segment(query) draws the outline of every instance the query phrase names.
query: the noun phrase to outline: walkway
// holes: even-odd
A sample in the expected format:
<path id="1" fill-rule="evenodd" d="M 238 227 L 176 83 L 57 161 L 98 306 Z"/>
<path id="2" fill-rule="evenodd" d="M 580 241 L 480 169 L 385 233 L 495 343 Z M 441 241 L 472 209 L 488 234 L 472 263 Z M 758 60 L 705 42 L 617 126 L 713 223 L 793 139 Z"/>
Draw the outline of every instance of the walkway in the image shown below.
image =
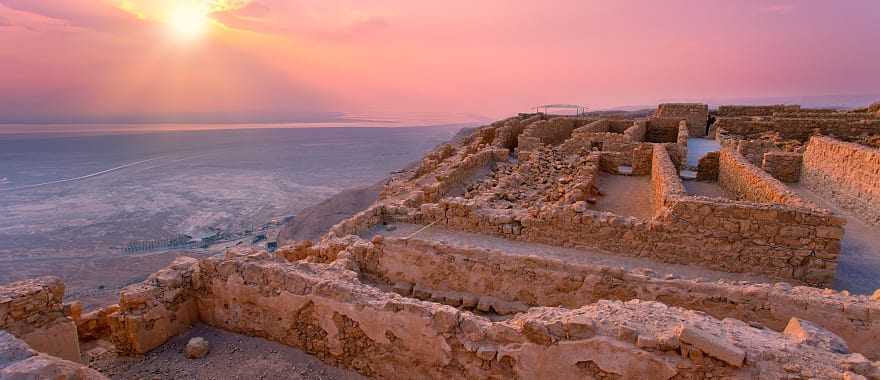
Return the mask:
<path id="1" fill-rule="evenodd" d="M 820 207 L 828 209 L 838 215 L 846 218 L 847 222 L 838 263 L 837 273 L 833 288 L 839 290 L 847 290 L 854 294 L 872 294 L 875 290 L 880 289 L 880 227 L 869 225 L 860 219 L 841 209 L 824 198 L 814 193 L 801 184 L 788 184 L 789 188 L 802 197 L 816 204 Z"/>

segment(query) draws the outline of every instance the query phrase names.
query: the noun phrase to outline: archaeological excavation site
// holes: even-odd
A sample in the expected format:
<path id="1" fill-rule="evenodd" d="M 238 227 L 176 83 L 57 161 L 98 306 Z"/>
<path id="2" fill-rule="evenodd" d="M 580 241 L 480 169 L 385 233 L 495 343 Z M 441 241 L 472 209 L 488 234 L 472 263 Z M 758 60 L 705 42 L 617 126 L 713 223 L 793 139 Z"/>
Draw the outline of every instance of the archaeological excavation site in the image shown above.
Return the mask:
<path id="1" fill-rule="evenodd" d="M 263 339 L 282 348 L 253 353 L 269 363 L 287 360 L 270 356 L 286 348 L 301 350 L 325 371 L 338 370 L 351 378 L 438 379 L 880 379 L 880 103 L 860 110 L 809 109 L 798 106 L 709 106 L 705 104 L 660 104 L 653 113 L 595 112 L 569 116 L 540 113 L 522 114 L 474 129 L 433 150 L 418 163 L 389 177 L 377 203 L 335 225 L 317 241 L 283 241 L 275 252 L 238 247 L 204 259 L 178 258 L 172 265 L 121 291 L 117 303 L 86 311 L 78 301 L 65 298 L 63 281 L 49 276 L 0 286 L 0 379 L 225 378 L 198 374 L 199 362 L 232 349 L 212 338 L 181 343 L 195 328 Z M 120 362 L 159 353 L 181 359 L 196 369 L 185 373 L 150 367 L 134 374 L 120 370 Z M 332 378 L 330 371 L 312 377 L 291 371 L 289 378 Z"/>

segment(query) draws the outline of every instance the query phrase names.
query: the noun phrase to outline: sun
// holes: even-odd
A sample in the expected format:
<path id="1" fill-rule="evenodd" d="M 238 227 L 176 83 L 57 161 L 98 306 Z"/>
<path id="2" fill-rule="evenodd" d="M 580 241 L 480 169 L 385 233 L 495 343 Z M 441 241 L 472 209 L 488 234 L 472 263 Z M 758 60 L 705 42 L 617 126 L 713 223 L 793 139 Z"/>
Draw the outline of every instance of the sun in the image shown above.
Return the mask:
<path id="1" fill-rule="evenodd" d="M 191 40 L 199 38 L 207 32 L 211 21 L 208 15 L 208 10 L 195 4 L 182 4 L 177 6 L 170 11 L 167 19 L 167 23 L 174 35 L 178 38 L 185 40 Z"/>

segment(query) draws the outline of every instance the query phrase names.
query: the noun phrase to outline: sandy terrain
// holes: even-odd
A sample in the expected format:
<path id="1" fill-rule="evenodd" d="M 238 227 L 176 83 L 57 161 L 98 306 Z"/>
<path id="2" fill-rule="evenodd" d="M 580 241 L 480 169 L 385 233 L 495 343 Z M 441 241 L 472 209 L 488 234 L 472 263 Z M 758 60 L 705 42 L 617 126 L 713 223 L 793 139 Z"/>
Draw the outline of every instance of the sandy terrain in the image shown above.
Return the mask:
<path id="1" fill-rule="evenodd" d="M 593 209 L 599 211 L 605 211 L 614 213 L 618 215 L 635 217 L 643 219 L 650 219 L 652 216 L 650 176 L 636 176 L 614 175 L 605 173 L 601 173 L 598 182 L 598 186 L 603 195 L 598 200 Z"/>
<path id="2" fill-rule="evenodd" d="M 349 380 L 366 379 L 357 373 L 323 364 L 320 360 L 297 349 L 264 339 L 237 334 L 199 324 L 180 336 L 175 337 L 165 344 L 141 357 L 116 357 L 111 354 L 106 354 L 89 365 L 114 379 L 230 379 L 252 380 L 261 379 L 328 380 L 332 379 Z M 210 343 L 210 352 L 202 359 L 187 359 L 182 351 L 189 339 L 197 336 L 205 338 Z"/>

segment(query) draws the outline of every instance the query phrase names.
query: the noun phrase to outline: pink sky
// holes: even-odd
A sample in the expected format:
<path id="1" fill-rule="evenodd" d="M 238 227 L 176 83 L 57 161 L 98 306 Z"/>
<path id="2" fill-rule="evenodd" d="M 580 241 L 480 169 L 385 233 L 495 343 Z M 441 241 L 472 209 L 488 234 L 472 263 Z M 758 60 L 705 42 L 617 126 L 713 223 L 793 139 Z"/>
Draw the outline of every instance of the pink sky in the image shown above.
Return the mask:
<path id="1" fill-rule="evenodd" d="M 212 24 L 206 34 L 194 39 L 176 39 L 169 30 L 167 13 L 185 0 L 0 0 L 0 121 L 57 120 L 167 120 L 189 114 L 219 121 L 231 116 L 239 121 L 276 120 L 307 112 L 384 113 L 402 111 L 468 113 L 496 117 L 527 110 L 530 106 L 551 102 L 582 103 L 598 108 L 675 101 L 841 94 L 878 94 L 880 85 L 880 0 L 812 1 L 781 0 L 559 1 L 263 0 L 213 0 L 200 2 L 211 9 Z"/>

